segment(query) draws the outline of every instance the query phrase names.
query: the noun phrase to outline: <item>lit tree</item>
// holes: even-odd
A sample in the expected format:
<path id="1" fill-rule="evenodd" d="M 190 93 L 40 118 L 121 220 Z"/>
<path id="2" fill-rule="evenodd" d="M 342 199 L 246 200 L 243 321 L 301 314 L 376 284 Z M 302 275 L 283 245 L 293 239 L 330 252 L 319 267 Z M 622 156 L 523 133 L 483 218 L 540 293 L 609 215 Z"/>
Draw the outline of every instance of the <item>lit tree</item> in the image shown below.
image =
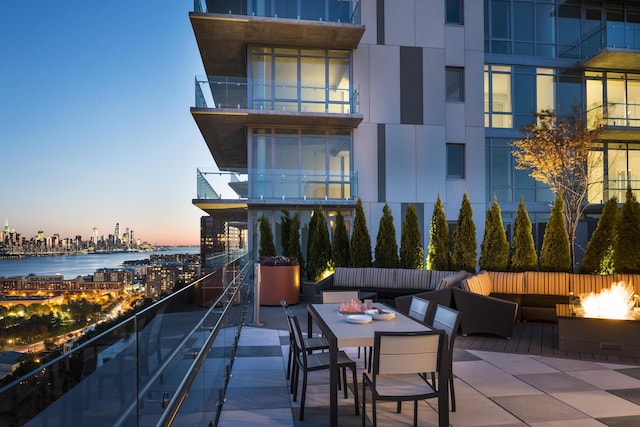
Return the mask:
<path id="1" fill-rule="evenodd" d="M 309 273 L 309 279 L 316 281 L 320 280 L 325 272 L 332 268 L 331 257 L 331 246 L 329 234 L 325 217 L 320 207 L 317 204 L 313 211 L 313 215 L 316 219 L 312 241 L 309 251 L 309 256 L 307 260 L 307 269 Z"/>
<path id="2" fill-rule="evenodd" d="M 532 231 L 532 226 L 523 199 L 521 199 L 516 211 L 516 217 L 514 223 L 510 262 L 510 270 L 518 272 L 525 271 L 537 271 L 537 256 Z"/>
<path id="3" fill-rule="evenodd" d="M 614 252 L 614 266 L 617 273 L 629 273 L 633 274 L 640 273 L 640 206 L 629 185 L 626 191 L 626 200 L 621 209 L 618 236 Z"/>
<path id="4" fill-rule="evenodd" d="M 618 233 L 618 229 L 620 212 L 617 199 L 614 195 L 605 205 L 596 227 L 588 243 L 581 268 L 581 273 L 614 274 L 613 255 Z"/>
<path id="5" fill-rule="evenodd" d="M 396 238 L 396 233 L 393 221 L 393 217 L 390 209 L 386 203 L 383 208 L 383 215 L 380 220 L 376 244 L 375 251 L 375 256 L 374 267 L 381 268 L 397 268 L 399 263 L 398 254 L 398 248 Z"/>
<path id="6" fill-rule="evenodd" d="M 591 150 L 597 137 L 596 131 L 590 131 L 576 116 L 559 119 L 552 110 L 543 110 L 535 114 L 536 122 L 526 126 L 523 138 L 513 141 L 512 147 L 517 169 L 529 171 L 530 176 L 549 187 L 556 195 L 561 194 L 563 201 L 563 215 L 569 241 L 571 261 L 575 261 L 574 245 L 576 228 L 587 204 L 586 199 L 590 186 L 602 180 L 601 172 L 601 157 Z"/>
<path id="7" fill-rule="evenodd" d="M 371 254 L 371 241 L 366 222 L 363 206 L 360 198 L 358 198 L 354 222 L 354 227 L 351 239 L 351 254 L 350 267 L 372 267 Z"/>
<path id="8" fill-rule="evenodd" d="M 563 197 L 558 193 L 548 221 L 546 225 L 540 256 L 540 270 L 552 272 L 572 272 L 572 261 L 569 242 L 566 227 L 564 223 L 563 210 Z"/>
<path id="9" fill-rule="evenodd" d="M 400 252 L 400 267 L 407 269 L 424 269 L 424 250 L 421 244 L 421 237 L 417 214 L 415 205 L 409 204 L 406 211 L 405 219 L 402 224 Z"/>
<path id="10" fill-rule="evenodd" d="M 332 250 L 332 257 L 335 267 L 348 267 L 350 258 L 350 251 L 348 234 L 345 226 L 344 217 L 341 212 L 340 208 L 337 209 L 336 218 L 335 229 L 333 233 Z"/>
<path id="11" fill-rule="evenodd" d="M 438 270 L 445 271 L 449 270 L 451 261 L 450 256 L 450 238 L 447 220 L 441 200 L 438 193 L 438 196 L 433 211 L 430 226 L 430 239 L 428 247 L 427 269 L 432 270 Z"/>
<path id="12" fill-rule="evenodd" d="M 479 262 L 479 266 L 481 270 L 496 271 L 506 271 L 508 265 L 509 255 L 509 245 L 503 223 L 502 219 L 500 206 L 498 205 L 496 196 L 494 194 L 493 203 L 486 213 L 484 237 L 481 246 L 481 252 Z"/>
<path id="13" fill-rule="evenodd" d="M 476 229 L 472 216 L 472 210 L 467 191 L 465 192 L 463 198 L 457 222 L 456 227 L 453 233 L 453 240 L 451 262 L 453 270 L 465 270 L 469 272 L 475 272 L 477 261 L 477 252 Z"/>

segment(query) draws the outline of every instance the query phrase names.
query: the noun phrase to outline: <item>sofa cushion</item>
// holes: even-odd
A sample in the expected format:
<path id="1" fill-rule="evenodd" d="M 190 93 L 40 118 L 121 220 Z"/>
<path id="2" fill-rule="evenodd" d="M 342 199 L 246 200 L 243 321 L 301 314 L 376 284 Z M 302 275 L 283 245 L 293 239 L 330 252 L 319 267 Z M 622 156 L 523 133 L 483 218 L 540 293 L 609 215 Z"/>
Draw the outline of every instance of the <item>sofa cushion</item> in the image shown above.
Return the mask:
<path id="1" fill-rule="evenodd" d="M 524 272 L 487 272 L 487 273 L 491 279 L 492 293 L 501 294 L 524 294 Z"/>
<path id="2" fill-rule="evenodd" d="M 363 287 L 368 288 L 393 289 L 397 289 L 399 284 L 396 279 L 396 269 L 378 268 L 363 268 Z"/>
<path id="3" fill-rule="evenodd" d="M 487 296 L 491 293 L 491 280 L 489 276 L 486 271 L 482 271 L 477 274 L 462 281 L 462 288 L 465 290 L 470 292 Z"/>
<path id="4" fill-rule="evenodd" d="M 435 289 L 436 290 L 444 289 L 446 288 L 455 286 L 461 283 L 465 279 L 470 275 L 466 270 L 462 270 L 454 273 L 441 278 Z"/>
<path id="5" fill-rule="evenodd" d="M 544 272 L 528 271 L 524 273 L 524 293 L 527 294 L 554 295 L 561 295 L 568 296 L 570 290 L 569 283 L 570 274 L 565 272 Z"/>
<path id="6" fill-rule="evenodd" d="M 455 271 L 437 270 L 426 270 L 431 272 L 430 277 L 430 285 L 429 289 L 431 289 L 435 290 L 439 285 L 442 279 L 454 274 L 459 273 Z"/>
<path id="7" fill-rule="evenodd" d="M 610 288 L 613 283 L 615 283 L 615 276 L 613 275 L 578 274 L 571 274 L 571 291 L 577 296 L 593 293 L 599 293 L 604 289 Z"/>
<path id="8" fill-rule="evenodd" d="M 408 288 L 426 290 L 431 290 L 430 283 L 431 285 L 431 278 L 432 270 L 405 269 L 396 269 L 396 279 L 398 288 Z"/>
<path id="9" fill-rule="evenodd" d="M 351 268 L 337 267 L 334 272 L 333 287 L 358 288 L 362 286 L 363 282 L 363 269 L 359 268 Z"/>

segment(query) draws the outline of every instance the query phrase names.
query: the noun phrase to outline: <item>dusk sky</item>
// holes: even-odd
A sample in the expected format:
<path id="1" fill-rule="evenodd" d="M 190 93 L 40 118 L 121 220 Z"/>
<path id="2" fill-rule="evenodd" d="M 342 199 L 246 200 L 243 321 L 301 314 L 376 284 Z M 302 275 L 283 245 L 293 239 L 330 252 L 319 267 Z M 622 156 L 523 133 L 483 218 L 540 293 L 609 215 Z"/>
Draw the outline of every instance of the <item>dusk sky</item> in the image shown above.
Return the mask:
<path id="1" fill-rule="evenodd" d="M 199 244 L 199 219 L 204 213 L 190 202 L 196 195 L 196 171 L 198 167 L 211 170 L 215 165 L 189 110 L 194 104 L 194 77 L 205 74 L 187 13 L 193 9 L 193 0 L 31 0 L 0 0 L 0 220 L 29 239 L 42 229 L 47 237 L 57 232 L 63 237 L 81 236 L 87 241 L 94 226 L 102 236 L 113 233 L 116 222 L 135 231 L 136 238 L 158 245 Z"/>

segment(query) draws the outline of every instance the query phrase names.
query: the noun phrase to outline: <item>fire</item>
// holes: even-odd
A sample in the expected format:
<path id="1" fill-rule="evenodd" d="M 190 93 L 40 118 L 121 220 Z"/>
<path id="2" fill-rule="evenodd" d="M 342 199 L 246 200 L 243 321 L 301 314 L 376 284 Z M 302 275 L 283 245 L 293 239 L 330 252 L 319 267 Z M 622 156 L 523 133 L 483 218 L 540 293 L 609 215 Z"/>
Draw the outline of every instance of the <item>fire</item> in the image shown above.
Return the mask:
<path id="1" fill-rule="evenodd" d="M 618 319 L 622 319 L 627 318 L 634 305 L 634 287 L 623 282 L 612 283 L 611 288 L 604 289 L 598 294 L 591 293 L 582 297 L 582 307 L 588 316 Z"/>

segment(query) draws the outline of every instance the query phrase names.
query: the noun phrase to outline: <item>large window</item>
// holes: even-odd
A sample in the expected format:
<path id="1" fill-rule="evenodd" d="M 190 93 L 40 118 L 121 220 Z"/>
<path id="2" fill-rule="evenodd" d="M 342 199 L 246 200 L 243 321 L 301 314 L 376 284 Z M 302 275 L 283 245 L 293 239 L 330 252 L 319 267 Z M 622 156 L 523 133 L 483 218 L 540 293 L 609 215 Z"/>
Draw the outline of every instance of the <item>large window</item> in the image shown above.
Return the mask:
<path id="1" fill-rule="evenodd" d="M 464 69 L 459 67 L 446 67 L 446 101 L 464 101 Z"/>
<path id="2" fill-rule="evenodd" d="M 640 127 L 640 74 L 616 72 L 585 72 L 586 82 L 586 90 L 588 126 L 593 129 L 603 124 L 618 127 Z"/>
<path id="3" fill-rule="evenodd" d="M 513 128 L 512 92 L 511 81 L 511 66 L 485 65 L 484 81 L 485 123 L 485 127 L 504 128 Z"/>
<path id="4" fill-rule="evenodd" d="M 250 87 L 250 99 L 252 99 L 252 108 L 288 111 L 323 112 L 347 114 L 356 112 L 351 93 L 351 56 L 349 51 L 310 49 L 275 48 L 267 47 L 252 47 L 250 57 L 250 64 L 252 83 Z"/>
<path id="5" fill-rule="evenodd" d="M 251 150 L 250 198 L 337 198 L 342 199 L 355 197 L 355 178 L 352 173 L 351 161 L 352 141 L 350 130 L 276 129 L 252 129 Z"/>

